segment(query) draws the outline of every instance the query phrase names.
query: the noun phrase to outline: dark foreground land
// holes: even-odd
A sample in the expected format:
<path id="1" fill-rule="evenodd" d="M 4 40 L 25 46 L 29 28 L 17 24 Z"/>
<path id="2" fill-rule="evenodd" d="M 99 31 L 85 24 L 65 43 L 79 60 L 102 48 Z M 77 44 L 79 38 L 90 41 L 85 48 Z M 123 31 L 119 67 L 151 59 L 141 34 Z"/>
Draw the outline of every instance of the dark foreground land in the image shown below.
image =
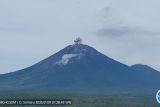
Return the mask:
<path id="1" fill-rule="evenodd" d="M 155 93 L 151 94 L 145 93 L 138 93 L 130 94 L 126 92 L 124 93 L 119 93 L 103 92 L 99 93 L 99 92 L 61 92 L 55 92 L 51 91 L 43 92 L 32 91 L 28 92 L 24 91 L 23 92 L 19 91 L 13 91 L 15 92 L 7 91 L 1 91 L 0 94 L 0 99 L 71 99 L 73 100 L 73 104 L 71 105 L 57 105 L 59 106 L 51 105 L 0 105 L 0 107 L 54 107 L 52 106 L 57 107 L 160 107 L 160 106 L 156 101 L 155 97 Z"/>

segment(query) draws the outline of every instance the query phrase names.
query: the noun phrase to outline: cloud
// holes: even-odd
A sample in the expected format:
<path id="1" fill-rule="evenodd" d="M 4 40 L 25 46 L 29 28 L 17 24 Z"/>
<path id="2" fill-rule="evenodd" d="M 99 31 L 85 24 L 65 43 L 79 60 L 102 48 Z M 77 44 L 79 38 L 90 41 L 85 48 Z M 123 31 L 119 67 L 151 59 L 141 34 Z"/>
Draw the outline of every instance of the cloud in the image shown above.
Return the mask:
<path id="1" fill-rule="evenodd" d="M 101 27 L 95 32 L 95 35 L 101 37 L 109 37 L 113 38 L 117 37 L 121 37 L 128 36 L 126 37 L 135 36 L 139 36 L 143 35 L 150 36 L 159 35 L 160 33 L 160 32 L 155 30 L 151 28 L 149 27 L 151 26 L 146 26 L 132 22 L 133 20 L 131 21 L 127 19 L 130 17 L 126 17 L 125 14 L 121 13 L 116 9 L 112 7 L 108 6 L 104 7 L 100 12 L 101 13 L 100 16 L 102 18 L 98 21 L 101 23 Z"/>
<path id="2" fill-rule="evenodd" d="M 151 31 L 147 30 L 149 29 L 135 27 L 127 26 L 106 26 L 106 27 L 99 29 L 96 33 L 97 36 L 102 36 L 111 37 L 115 37 L 130 36 L 144 35 L 148 36 L 146 35 L 155 35 L 158 33 Z"/>
<path id="3" fill-rule="evenodd" d="M 132 12 L 136 10 L 129 10 L 128 7 L 123 10 L 122 9 L 123 7 L 120 8 L 115 6 L 116 7 L 109 7 L 109 9 L 107 5 L 106 10 L 105 8 L 100 11 L 99 22 L 101 26 L 95 31 L 94 31 L 92 35 L 96 35 L 93 37 L 97 37 L 97 40 L 99 40 L 99 48 L 101 45 L 101 50 L 108 56 L 114 59 L 126 64 L 131 65 L 139 63 L 146 64 L 155 68 L 158 70 L 160 68 L 158 59 L 160 58 L 158 54 L 160 53 L 160 44 L 159 42 L 160 36 L 158 21 L 153 20 L 148 19 L 149 15 L 146 18 L 145 14 L 142 14 L 142 16 L 134 15 Z M 141 8 L 138 9 L 141 10 Z M 138 11 L 134 12 L 137 13 L 137 12 Z"/>

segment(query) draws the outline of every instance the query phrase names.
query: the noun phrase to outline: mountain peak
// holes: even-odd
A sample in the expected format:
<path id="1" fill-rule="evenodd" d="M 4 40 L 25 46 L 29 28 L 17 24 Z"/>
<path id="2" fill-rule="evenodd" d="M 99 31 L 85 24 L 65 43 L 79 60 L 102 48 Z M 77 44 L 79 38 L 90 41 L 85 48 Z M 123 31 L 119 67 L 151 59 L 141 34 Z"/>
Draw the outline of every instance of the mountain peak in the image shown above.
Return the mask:
<path id="1" fill-rule="evenodd" d="M 141 64 L 134 64 L 136 65 L 132 65 L 131 68 L 136 70 L 139 71 L 146 71 L 144 72 L 149 71 L 155 71 L 160 72 L 151 67 L 147 65 Z"/>
<path id="2" fill-rule="evenodd" d="M 147 67 L 148 68 L 150 66 L 143 64 L 136 64 L 131 66 L 132 67 Z"/>
<path id="3" fill-rule="evenodd" d="M 99 53 L 97 50 L 87 45 L 83 44 L 72 44 L 74 45 L 70 45 L 63 49 L 65 52 L 65 53 L 76 54 L 95 54 Z"/>
<path id="4" fill-rule="evenodd" d="M 74 43 L 76 44 L 70 45 L 60 51 L 61 54 L 58 59 L 55 63 L 56 64 L 61 65 L 65 65 L 69 63 L 70 62 L 74 62 L 72 61 L 70 60 L 80 60 L 81 58 L 85 59 L 83 58 L 88 58 L 88 56 L 93 56 L 101 54 L 98 52 L 98 51 L 91 47 L 90 46 L 79 43 Z"/>

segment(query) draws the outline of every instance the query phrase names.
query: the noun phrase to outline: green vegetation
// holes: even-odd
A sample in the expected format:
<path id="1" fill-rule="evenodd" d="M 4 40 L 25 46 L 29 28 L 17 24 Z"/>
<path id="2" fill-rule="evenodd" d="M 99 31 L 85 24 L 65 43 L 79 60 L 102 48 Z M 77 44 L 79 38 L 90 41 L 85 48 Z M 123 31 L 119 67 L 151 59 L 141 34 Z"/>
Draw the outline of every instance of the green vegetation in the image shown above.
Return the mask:
<path id="1" fill-rule="evenodd" d="M 112 93 L 91 93 L 81 92 L 77 93 L 69 92 L 68 93 L 62 92 L 57 92 L 59 93 L 53 92 L 31 92 L 19 92 L 13 91 L 15 92 L 7 91 L 1 91 L 0 94 L 0 99 L 72 99 L 73 101 L 73 105 L 55 106 L 54 107 L 159 107 L 160 105 L 158 104 L 157 103 L 155 99 L 155 95 L 139 94 L 134 94 L 124 93 L 120 94 Z M 0 107 L 53 107 L 53 105 L 52 106 L 50 105 L 45 106 L 45 105 L 7 105 L 0 105 Z"/>

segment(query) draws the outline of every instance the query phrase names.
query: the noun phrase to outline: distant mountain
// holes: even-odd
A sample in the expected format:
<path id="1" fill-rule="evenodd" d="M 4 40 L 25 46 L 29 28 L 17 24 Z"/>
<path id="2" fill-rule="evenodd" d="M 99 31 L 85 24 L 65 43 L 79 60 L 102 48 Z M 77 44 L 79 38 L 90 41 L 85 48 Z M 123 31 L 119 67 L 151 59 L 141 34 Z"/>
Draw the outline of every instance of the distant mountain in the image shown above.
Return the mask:
<path id="1" fill-rule="evenodd" d="M 132 69 L 136 71 L 139 71 L 138 75 L 141 77 L 143 77 L 144 80 L 146 85 L 149 85 L 150 87 L 154 87 L 158 86 L 160 89 L 160 81 L 159 83 L 160 75 L 159 77 L 160 72 L 148 66 L 149 65 L 135 64 L 137 65 L 132 65 L 131 68 Z"/>
<path id="2" fill-rule="evenodd" d="M 76 44 L 70 45 L 51 56 L 30 67 L 14 72 L 6 74 L 0 75 L 0 90 L 15 90 L 19 89 L 21 90 L 34 89 L 41 90 L 39 89 L 60 90 L 115 90 L 139 90 L 137 89 L 145 90 L 149 90 L 156 89 L 160 88 L 160 73 L 157 71 L 147 66 L 139 65 L 135 65 L 130 67 L 126 65 L 112 59 L 99 52 L 95 49 L 87 45 L 81 44 L 80 43 Z"/>
<path id="3" fill-rule="evenodd" d="M 152 68 L 147 65 L 139 64 L 134 64 L 136 65 L 132 65 L 131 68 L 135 70 L 140 71 L 146 73 L 154 73 L 152 72 L 157 73 L 159 74 L 159 71 L 156 70 Z"/>

